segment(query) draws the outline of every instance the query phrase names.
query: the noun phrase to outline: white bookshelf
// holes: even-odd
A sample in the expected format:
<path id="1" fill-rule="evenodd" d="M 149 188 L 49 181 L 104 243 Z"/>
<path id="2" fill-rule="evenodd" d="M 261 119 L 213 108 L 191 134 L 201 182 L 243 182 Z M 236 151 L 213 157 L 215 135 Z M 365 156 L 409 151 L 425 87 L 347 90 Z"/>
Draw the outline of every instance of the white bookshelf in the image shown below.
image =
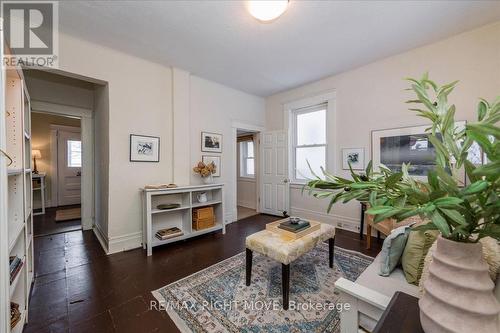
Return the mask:
<path id="1" fill-rule="evenodd" d="M 151 256 L 153 247 L 167 244 L 215 231 L 221 230 L 225 234 L 224 193 L 224 184 L 209 184 L 205 185 L 196 185 L 165 189 L 142 189 L 143 207 L 143 248 L 147 250 L 147 255 Z M 192 229 L 192 214 L 193 208 L 205 207 L 210 206 L 214 207 L 215 221 L 215 225 L 209 228 L 198 230 Z M 160 240 L 155 237 L 155 234 L 158 230 L 171 227 L 177 227 L 182 230 L 184 235 L 165 240 Z M 171 209 L 157 209 L 157 205 L 174 203 L 180 204 L 180 207 Z M 202 203 L 198 202 L 197 197 L 200 192 L 205 192 L 207 196 L 208 201 Z"/>
<path id="2" fill-rule="evenodd" d="M 5 281 L 1 287 L 9 290 L 3 290 L 0 294 L 6 296 L 1 299 L 2 315 L 0 319 L 2 323 L 1 332 L 22 332 L 24 326 L 28 319 L 28 311 L 29 297 L 34 276 L 33 255 L 32 187 L 31 158 L 31 116 L 30 99 L 26 87 L 22 71 L 18 69 L 8 69 L 2 71 L 2 89 L 5 99 L 1 108 L 2 112 L 0 131 L 0 147 L 12 160 L 10 166 L 8 158 L 0 158 L 2 165 L 0 169 L 1 183 L 6 185 L 6 192 L 1 193 L 2 200 L 0 206 L 7 214 L 0 215 L 1 230 L 0 235 L 0 243 L 3 247 L 0 252 L 2 265 L 8 265 L 10 255 L 20 257 L 22 263 L 22 268 L 11 282 L 9 270 L 0 269 L 0 280 Z M 12 329 L 10 326 L 10 302 L 18 303 L 22 317 Z"/>

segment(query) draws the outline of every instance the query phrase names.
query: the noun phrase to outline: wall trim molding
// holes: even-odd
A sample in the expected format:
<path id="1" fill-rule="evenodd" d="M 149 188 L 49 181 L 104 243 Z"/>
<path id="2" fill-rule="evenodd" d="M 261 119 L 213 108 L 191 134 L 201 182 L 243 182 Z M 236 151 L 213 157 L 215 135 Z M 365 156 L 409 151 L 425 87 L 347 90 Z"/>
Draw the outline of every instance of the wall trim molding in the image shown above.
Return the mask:
<path id="1" fill-rule="evenodd" d="M 307 209 L 295 207 L 291 206 L 291 211 L 292 215 L 297 215 L 306 218 L 314 219 L 320 222 L 331 224 L 337 228 L 357 232 L 359 232 L 360 220 L 355 218 L 334 214 L 328 214 Z"/>
<path id="2" fill-rule="evenodd" d="M 117 236 L 108 237 L 108 254 L 111 254 L 125 251 L 137 248 L 142 247 L 142 231 L 137 231 L 139 232 L 130 233 Z"/>
<path id="3" fill-rule="evenodd" d="M 93 111 L 90 109 L 68 105 L 55 103 L 51 102 L 47 102 L 40 100 L 32 99 L 31 102 L 32 111 L 37 112 L 48 113 L 60 115 L 79 117 L 92 118 Z"/>
<path id="4" fill-rule="evenodd" d="M 109 254 L 108 249 L 108 244 L 107 239 L 104 235 L 104 234 L 98 225 L 99 224 L 94 224 L 93 228 L 92 229 L 94 233 L 97 238 L 103 249 L 106 254 Z"/>
<path id="5" fill-rule="evenodd" d="M 256 209 L 256 203 L 251 201 L 244 200 L 240 200 L 238 201 L 237 202 L 237 206 L 240 206 L 252 209 Z"/>

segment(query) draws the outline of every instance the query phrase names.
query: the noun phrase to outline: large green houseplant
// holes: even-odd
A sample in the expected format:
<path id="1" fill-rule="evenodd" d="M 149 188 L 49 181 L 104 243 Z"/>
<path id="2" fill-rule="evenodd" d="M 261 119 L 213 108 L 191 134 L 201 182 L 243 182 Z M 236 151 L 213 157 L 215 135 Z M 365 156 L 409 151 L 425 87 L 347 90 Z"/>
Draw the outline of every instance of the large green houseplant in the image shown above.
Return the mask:
<path id="1" fill-rule="evenodd" d="M 430 144 L 434 147 L 436 167 L 427 174 L 427 182 L 417 180 L 408 175 L 409 165 L 402 164 L 401 172 L 393 171 L 383 165 L 375 172 L 370 161 L 364 173 L 356 173 L 351 169 L 352 180 L 333 175 L 324 170 L 322 175 L 306 183 L 310 193 L 316 197 L 330 199 L 329 212 L 337 201 L 345 203 L 354 200 L 369 203 L 367 214 L 374 215 L 374 223 L 390 218 L 400 221 L 416 215 L 429 222 L 414 228 L 420 230 L 439 230 L 440 234 L 435 255 L 441 259 L 432 261 L 429 279 L 423 284 L 426 292 L 419 302 L 423 327 L 426 332 L 466 332 L 488 330 L 493 331 L 500 330 L 498 315 L 500 308 L 498 302 L 493 296 L 493 282 L 487 278 L 487 266 L 481 256 L 480 239 L 488 236 L 500 241 L 500 129 L 497 125 L 500 119 L 500 96 L 490 103 L 483 99 L 478 102 L 476 121 L 467 123 L 464 129 L 455 125 L 455 105 L 449 105 L 448 98 L 457 82 L 439 86 L 428 78 L 427 73 L 420 80 L 408 79 L 416 98 L 407 102 L 416 105 L 411 110 L 430 121 L 431 125 L 426 130 Z M 479 145 L 486 158 L 482 166 L 473 165 L 467 158 L 469 150 L 473 144 Z M 465 184 L 459 175 L 463 175 L 463 169 L 468 180 Z M 470 305 L 464 308 L 457 304 Z"/>

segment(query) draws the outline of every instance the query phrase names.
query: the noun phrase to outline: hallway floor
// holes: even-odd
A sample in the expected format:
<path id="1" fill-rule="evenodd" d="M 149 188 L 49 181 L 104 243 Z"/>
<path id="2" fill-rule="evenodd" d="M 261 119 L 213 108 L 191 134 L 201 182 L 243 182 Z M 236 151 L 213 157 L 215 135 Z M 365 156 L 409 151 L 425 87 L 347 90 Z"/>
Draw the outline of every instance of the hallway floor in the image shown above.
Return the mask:
<path id="1" fill-rule="evenodd" d="M 256 210 L 254 209 L 249 208 L 241 206 L 237 206 L 237 219 L 238 221 L 242 219 L 244 219 L 248 217 L 253 216 L 258 214 Z"/>
<path id="2" fill-rule="evenodd" d="M 151 257 L 147 257 L 144 250 L 136 249 L 107 256 L 92 231 L 76 231 L 35 238 L 35 280 L 32 292 L 29 315 L 29 323 L 25 328 L 24 333 L 75 332 L 117 332 L 121 333 L 134 332 L 179 332 L 175 325 L 166 313 L 150 309 L 150 302 L 154 300 L 150 292 L 234 255 L 244 250 L 244 241 L 247 235 L 265 228 L 265 224 L 274 221 L 276 217 L 264 215 L 257 215 L 246 219 L 245 223 L 233 223 L 227 226 L 226 236 L 218 232 L 155 248 Z M 371 250 L 365 250 L 365 242 L 359 240 L 358 234 L 351 232 L 338 230 L 335 241 L 336 245 L 375 256 L 380 249 L 381 242 L 373 238 Z"/>
<path id="3" fill-rule="evenodd" d="M 33 224 L 34 236 L 35 237 L 43 236 L 67 232 L 70 231 L 81 230 L 81 219 L 66 221 L 56 222 L 55 219 L 57 210 L 63 209 L 76 208 L 81 206 L 79 205 L 70 205 L 72 206 L 67 206 L 46 208 L 45 214 L 39 215 L 34 216 Z"/>

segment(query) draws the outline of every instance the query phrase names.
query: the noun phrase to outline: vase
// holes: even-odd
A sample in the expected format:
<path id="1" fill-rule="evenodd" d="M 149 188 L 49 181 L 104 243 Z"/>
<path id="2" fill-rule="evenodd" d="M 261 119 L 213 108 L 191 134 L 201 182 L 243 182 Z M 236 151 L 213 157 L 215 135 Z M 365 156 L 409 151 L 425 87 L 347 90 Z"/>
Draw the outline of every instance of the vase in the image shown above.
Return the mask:
<path id="1" fill-rule="evenodd" d="M 492 292 L 495 286 L 488 273 L 488 266 L 482 256 L 482 243 L 462 243 L 449 240 L 438 236 L 436 249 L 433 255 L 433 260 L 429 268 L 429 276 L 424 282 L 424 293 L 419 302 L 421 326 L 426 333 L 479 333 L 500 332 L 500 325 L 499 321 L 500 305 Z"/>
<path id="2" fill-rule="evenodd" d="M 213 177 L 212 175 L 208 175 L 210 176 L 202 177 L 202 179 L 204 184 L 212 184 L 213 182 Z"/>

